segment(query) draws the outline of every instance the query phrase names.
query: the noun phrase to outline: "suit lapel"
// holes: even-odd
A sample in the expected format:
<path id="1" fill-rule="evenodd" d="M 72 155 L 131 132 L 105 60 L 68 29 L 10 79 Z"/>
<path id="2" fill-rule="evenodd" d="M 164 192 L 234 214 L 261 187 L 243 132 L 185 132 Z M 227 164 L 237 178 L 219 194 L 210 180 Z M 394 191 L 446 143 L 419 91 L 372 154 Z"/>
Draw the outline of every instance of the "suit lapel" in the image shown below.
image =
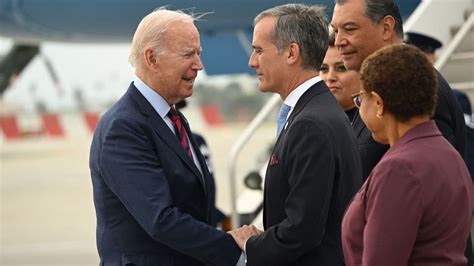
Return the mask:
<path id="1" fill-rule="evenodd" d="M 132 83 L 128 90 L 128 92 L 138 104 L 139 107 L 142 113 L 151 124 L 153 128 L 157 134 L 180 158 L 185 164 L 196 176 L 199 180 L 203 186 L 204 190 L 207 191 L 204 183 L 201 174 L 194 163 L 193 159 L 187 155 L 185 151 L 180 145 L 177 138 L 163 120 L 144 97 Z M 185 127 L 189 136 L 190 134 L 189 127 Z M 192 147 L 196 150 L 195 146 Z"/>
<path id="2" fill-rule="evenodd" d="M 194 163 L 193 159 L 189 156 L 180 144 L 177 138 L 166 124 L 161 117 L 156 114 L 151 115 L 150 120 L 155 131 L 159 137 L 163 139 L 166 144 L 173 149 L 173 150 L 191 170 L 199 177 L 201 175 L 199 171 Z"/>
<path id="3" fill-rule="evenodd" d="M 325 92 L 329 92 L 329 91 L 326 85 L 321 81 L 319 81 L 308 89 L 298 100 L 293 110 L 287 120 L 280 134 L 277 139 L 272 151 L 273 155 L 280 142 L 280 140 L 284 139 L 287 130 L 291 125 L 296 116 L 299 114 L 304 107 L 309 101 L 309 100 L 318 95 Z"/>
<path id="4" fill-rule="evenodd" d="M 180 117 L 185 129 L 188 134 L 188 137 L 195 152 L 194 155 L 197 156 L 198 161 L 201 167 L 202 175 L 200 173 L 199 177 L 202 179 L 201 181 L 206 192 L 206 194 L 209 189 L 209 186 L 210 182 L 208 179 L 210 176 L 210 174 L 206 163 L 195 140 L 193 135 L 191 132 L 189 124 L 187 120 L 182 114 L 179 110 L 178 113 Z M 194 162 L 193 160 L 193 165 L 195 166 Z M 184 149 L 182 149 L 183 151 L 184 153 Z"/>
<path id="5" fill-rule="evenodd" d="M 274 155 L 282 141 L 286 138 L 287 129 L 291 127 L 292 123 L 301 111 L 312 98 L 320 94 L 325 92 L 329 92 L 327 87 L 321 80 L 308 89 L 298 100 L 293 110 L 287 120 L 279 136 L 276 141 L 271 154 Z M 271 157 L 268 163 L 267 168 L 269 167 L 271 162 Z M 265 178 L 265 182 L 267 182 L 268 178 Z"/>
<path id="6" fill-rule="evenodd" d="M 307 103 L 314 97 L 322 93 L 327 92 L 329 91 L 326 85 L 321 81 L 319 81 L 308 89 L 298 100 L 293 110 L 288 118 L 285 126 L 284 126 L 275 146 L 286 132 L 285 132 L 291 125 L 293 121 L 298 115 Z"/>
<path id="7" fill-rule="evenodd" d="M 308 89 L 298 100 L 293 110 L 287 120 L 278 138 L 277 139 L 270 156 L 276 155 L 277 156 L 281 155 L 276 152 L 286 137 L 287 129 L 291 127 L 292 123 L 294 120 L 312 98 L 320 94 L 325 92 L 329 92 L 327 87 L 321 80 Z M 267 209 L 263 208 L 263 216 L 264 228 L 268 228 L 267 220 L 266 215 L 266 210 Z M 271 178 L 268 175 L 268 170 L 270 166 L 271 162 L 271 156 L 267 166 L 267 172 L 265 178 L 265 182 L 270 182 Z M 265 188 L 264 193 L 264 199 L 263 206 L 266 206 L 266 195 L 267 191 Z M 268 187 L 266 183 L 264 187 Z"/>
<path id="8" fill-rule="evenodd" d="M 365 127 L 365 125 L 360 117 L 360 116 L 357 112 L 356 115 L 356 119 L 355 117 L 353 124 L 352 122 L 352 126 L 354 130 L 356 138 L 359 138 L 360 134 L 361 134 Z"/>

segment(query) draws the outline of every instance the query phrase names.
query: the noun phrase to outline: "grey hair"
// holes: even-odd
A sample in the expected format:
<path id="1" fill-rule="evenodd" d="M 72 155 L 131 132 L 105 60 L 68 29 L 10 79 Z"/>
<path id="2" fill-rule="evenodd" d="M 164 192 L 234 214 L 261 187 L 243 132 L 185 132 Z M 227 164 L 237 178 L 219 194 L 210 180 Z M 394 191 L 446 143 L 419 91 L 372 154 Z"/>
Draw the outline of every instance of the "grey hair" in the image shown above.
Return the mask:
<path id="1" fill-rule="evenodd" d="M 169 24 L 178 21 L 188 22 L 192 23 L 202 16 L 195 17 L 193 14 L 187 14 L 180 10 L 167 10 L 166 7 L 160 7 L 149 14 L 142 19 L 137 28 L 133 37 L 129 59 L 132 66 L 137 68 L 141 66 L 143 58 L 143 54 L 146 49 L 150 48 L 158 55 L 166 51 L 165 40 L 165 34 L 167 31 Z"/>
<path id="2" fill-rule="evenodd" d="M 394 29 L 398 37 L 403 39 L 404 34 L 403 31 L 403 23 L 401 15 L 399 8 L 397 4 L 394 0 L 364 0 L 365 6 L 364 11 L 364 15 L 371 20 L 373 24 L 378 24 L 384 17 L 388 15 L 392 16 L 395 20 L 395 25 Z M 349 0 L 335 0 L 335 4 L 343 5 Z"/>
<path id="3" fill-rule="evenodd" d="M 286 4 L 268 9 L 258 14 L 254 20 L 254 26 L 262 19 L 266 17 L 276 17 L 277 19 L 274 30 L 271 35 L 272 39 L 280 53 L 291 43 L 298 44 L 301 52 L 302 66 L 305 69 L 313 69 L 319 71 L 326 52 L 328 47 L 328 20 L 323 6 L 316 5 L 310 6 L 302 4 Z"/>

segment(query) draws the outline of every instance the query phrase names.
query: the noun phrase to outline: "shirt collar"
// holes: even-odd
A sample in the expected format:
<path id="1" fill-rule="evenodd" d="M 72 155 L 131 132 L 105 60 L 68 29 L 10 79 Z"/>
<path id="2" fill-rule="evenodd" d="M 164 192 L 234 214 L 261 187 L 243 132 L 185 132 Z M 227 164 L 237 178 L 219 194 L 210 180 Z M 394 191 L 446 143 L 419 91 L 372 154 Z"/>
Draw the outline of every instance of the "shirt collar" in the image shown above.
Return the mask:
<path id="1" fill-rule="evenodd" d="M 292 110 L 295 106 L 300 97 L 311 87 L 318 82 L 321 81 L 321 77 L 320 79 L 319 75 L 308 80 L 301 84 L 295 89 L 290 93 L 284 101 L 284 104 L 290 106 Z"/>
<path id="2" fill-rule="evenodd" d="M 164 119 L 167 115 L 170 109 L 170 105 L 164 100 L 164 98 L 142 81 L 139 77 L 135 76 L 134 80 L 133 81 L 134 85 L 145 98 L 152 106 L 155 110 L 160 116 L 160 117 Z"/>

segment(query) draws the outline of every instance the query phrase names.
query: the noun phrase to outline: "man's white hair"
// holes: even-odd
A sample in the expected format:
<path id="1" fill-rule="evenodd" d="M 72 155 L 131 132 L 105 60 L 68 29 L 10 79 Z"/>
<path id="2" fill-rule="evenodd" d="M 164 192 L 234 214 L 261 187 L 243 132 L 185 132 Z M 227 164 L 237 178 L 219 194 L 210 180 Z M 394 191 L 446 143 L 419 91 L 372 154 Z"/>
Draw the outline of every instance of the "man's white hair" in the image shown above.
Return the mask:
<path id="1" fill-rule="evenodd" d="M 157 55 L 163 53 L 166 47 L 164 38 L 169 24 L 178 21 L 189 22 L 193 23 L 197 18 L 193 15 L 187 14 L 180 10 L 167 10 L 166 7 L 160 7 L 149 14 L 142 19 L 137 28 L 133 37 L 129 60 L 133 67 L 138 68 L 141 66 L 143 59 L 143 54 L 146 49 L 151 48 Z"/>

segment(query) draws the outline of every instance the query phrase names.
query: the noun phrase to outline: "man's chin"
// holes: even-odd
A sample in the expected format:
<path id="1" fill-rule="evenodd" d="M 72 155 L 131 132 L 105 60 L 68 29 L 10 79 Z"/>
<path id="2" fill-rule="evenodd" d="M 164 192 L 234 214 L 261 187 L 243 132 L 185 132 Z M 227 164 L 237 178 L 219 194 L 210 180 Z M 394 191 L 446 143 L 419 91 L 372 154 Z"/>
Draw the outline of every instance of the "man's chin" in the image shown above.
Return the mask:
<path id="1" fill-rule="evenodd" d="M 361 65 L 362 62 L 353 58 L 354 59 L 344 60 L 343 60 L 345 68 L 348 70 L 353 70 L 359 72 Z"/>
<path id="2" fill-rule="evenodd" d="M 259 88 L 260 92 L 266 93 L 264 92 L 269 92 L 271 91 L 267 86 L 263 85 L 261 84 L 263 83 L 260 83 Z"/>
<path id="3" fill-rule="evenodd" d="M 192 89 L 188 91 L 186 91 L 186 92 L 182 94 L 180 98 L 183 98 L 180 100 L 183 100 L 192 96 L 193 95 L 193 91 Z"/>

